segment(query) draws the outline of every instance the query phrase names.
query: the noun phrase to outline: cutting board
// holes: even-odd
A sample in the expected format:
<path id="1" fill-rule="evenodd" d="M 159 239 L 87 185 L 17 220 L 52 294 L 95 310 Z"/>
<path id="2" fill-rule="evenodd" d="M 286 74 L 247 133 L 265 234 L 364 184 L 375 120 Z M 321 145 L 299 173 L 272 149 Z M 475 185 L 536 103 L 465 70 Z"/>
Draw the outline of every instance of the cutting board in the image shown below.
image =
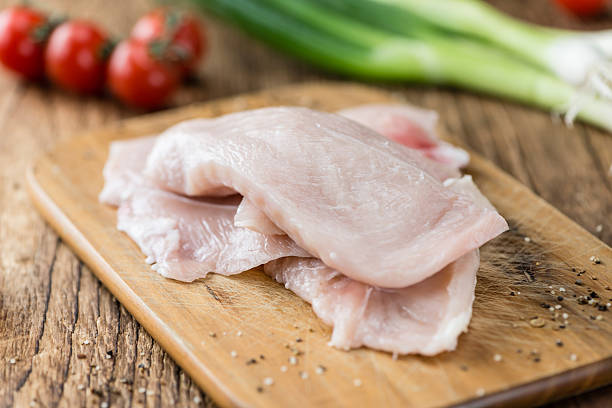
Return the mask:
<path id="1" fill-rule="evenodd" d="M 467 172 L 472 174 L 478 186 L 509 222 L 510 230 L 483 247 L 472 320 L 468 332 L 460 337 L 457 350 L 434 357 L 406 356 L 395 359 L 387 353 L 364 349 L 345 352 L 327 346 L 331 330 L 315 317 L 309 305 L 256 269 L 231 277 L 213 275 L 189 284 L 166 279 L 151 271 L 135 243 L 115 229 L 116 210 L 98 203 L 97 196 L 103 186 L 102 171 L 110 141 L 154 134 L 181 120 L 198 117 L 209 117 L 250 108 L 274 105 L 301 105 L 329 111 L 364 103 L 395 101 L 389 93 L 358 85 L 320 83 L 294 86 L 226 99 L 132 119 L 65 141 L 35 163 L 27 178 L 33 201 L 47 220 L 117 298 L 191 377 L 221 405 L 275 407 L 298 406 L 385 407 L 498 406 L 517 406 L 543 403 L 612 382 L 612 311 L 603 310 L 612 299 L 611 280 L 612 250 L 495 166 L 473 153 Z"/>

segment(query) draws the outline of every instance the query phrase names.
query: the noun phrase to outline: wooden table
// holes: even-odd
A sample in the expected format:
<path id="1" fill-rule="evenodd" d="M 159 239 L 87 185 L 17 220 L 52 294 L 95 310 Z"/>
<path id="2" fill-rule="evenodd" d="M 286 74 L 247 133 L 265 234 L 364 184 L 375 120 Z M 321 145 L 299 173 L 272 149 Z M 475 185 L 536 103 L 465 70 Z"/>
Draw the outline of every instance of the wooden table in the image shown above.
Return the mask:
<path id="1" fill-rule="evenodd" d="M 24 188 L 24 172 L 31 160 L 57 142 L 81 130 L 100 126 L 112 121 L 138 114 L 104 98 L 80 98 L 51 88 L 21 83 L 2 71 L 0 80 L 0 406 L 80 406 L 84 405 L 145 406 L 211 406 L 215 405 L 192 382 L 61 241 L 34 210 Z M 439 110 L 444 126 L 458 138 L 496 163 L 608 244 L 612 243 L 612 136 L 580 124 L 569 130 L 548 114 L 513 104 L 452 90 L 419 87 L 389 86 L 412 102 Z M 207 21 L 211 50 L 199 73 L 202 82 L 185 86 L 176 99 L 175 106 L 288 83 L 334 77 L 283 56 L 215 21 Z M 44 7 L 97 20 L 117 36 L 127 33 L 134 20 L 154 4 L 146 1 L 92 0 L 85 2 L 47 0 Z M 495 0 L 497 4 L 512 13 L 537 22 L 569 27 L 587 26 L 562 14 L 546 1 L 509 1 Z M 606 407 L 612 398 L 612 385 L 605 388 L 551 405 L 558 407 Z M 612 17 L 589 23 L 593 27 L 611 27 Z M 1 6 L 14 2 L 0 0 Z"/>

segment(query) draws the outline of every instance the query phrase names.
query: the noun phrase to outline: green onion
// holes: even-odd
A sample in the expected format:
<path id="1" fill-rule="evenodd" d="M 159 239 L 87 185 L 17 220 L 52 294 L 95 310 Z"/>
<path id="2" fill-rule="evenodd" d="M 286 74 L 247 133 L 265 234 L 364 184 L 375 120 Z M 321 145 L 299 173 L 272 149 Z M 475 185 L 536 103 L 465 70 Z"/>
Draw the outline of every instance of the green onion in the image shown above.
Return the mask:
<path id="1" fill-rule="evenodd" d="M 252 34 L 285 51 L 326 69 L 355 77 L 389 81 L 405 81 L 450 85 L 504 97 L 557 112 L 568 111 L 584 121 L 612 131 L 612 103 L 585 92 L 579 92 L 572 82 L 548 69 L 543 58 L 537 52 L 521 49 L 520 44 L 539 50 L 566 36 L 566 32 L 540 28 L 513 20 L 474 0 L 194 0 L 206 9 L 235 24 Z M 494 41 L 496 28 L 506 37 Z M 480 26 L 476 19 L 485 19 Z"/>
<path id="2" fill-rule="evenodd" d="M 380 6 L 387 6 L 389 10 L 419 18 L 434 26 L 452 33 L 476 38 L 509 50 L 534 63 L 543 67 L 548 66 L 542 55 L 541 50 L 547 47 L 556 37 L 552 31 L 513 19 L 499 12 L 488 4 L 475 0 L 432 0 L 428 1 L 416 0 L 370 0 L 363 3 L 369 3 L 371 7 Z"/>
<path id="3" fill-rule="evenodd" d="M 518 57 L 547 70 L 564 80 L 573 84 L 589 83 L 591 76 L 610 82 L 609 70 L 612 57 L 612 30 L 593 32 L 580 32 L 552 29 L 519 21 L 501 13 L 489 5 L 478 0 L 370 0 L 365 2 L 382 7 L 386 6 L 413 18 L 419 18 L 437 28 L 458 34 L 475 38 L 493 44 L 514 54 Z M 607 97 L 611 95 L 609 82 L 602 94 Z M 602 88 L 595 85 L 595 90 L 601 92 Z"/>

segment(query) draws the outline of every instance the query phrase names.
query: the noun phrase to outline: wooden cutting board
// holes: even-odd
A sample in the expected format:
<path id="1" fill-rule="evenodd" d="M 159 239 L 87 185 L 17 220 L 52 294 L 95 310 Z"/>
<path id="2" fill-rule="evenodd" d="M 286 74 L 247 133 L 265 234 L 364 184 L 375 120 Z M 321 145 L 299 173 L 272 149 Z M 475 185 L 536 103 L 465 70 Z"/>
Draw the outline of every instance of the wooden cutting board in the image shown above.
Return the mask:
<path id="1" fill-rule="evenodd" d="M 484 193 L 508 221 L 512 229 L 483 247 L 470 332 L 460 337 L 458 350 L 433 357 L 405 356 L 394 360 L 390 354 L 364 349 L 344 352 L 326 346 L 331 330 L 317 319 L 309 305 L 256 269 L 233 277 L 213 276 L 188 284 L 165 279 L 151 271 L 135 243 L 115 229 L 116 210 L 98 203 L 97 196 L 103 185 L 102 172 L 110 141 L 158 133 L 176 122 L 195 117 L 208 117 L 251 108 L 274 105 L 301 105 L 331 111 L 357 104 L 395 101 L 389 93 L 357 85 L 322 83 L 281 88 L 132 119 L 64 142 L 36 162 L 28 175 L 29 189 L 38 209 L 118 299 L 191 377 L 222 406 L 341 406 L 345 407 L 368 406 L 434 407 L 455 405 L 470 406 L 517 406 L 543 403 L 612 382 L 612 311 L 606 311 L 606 303 L 612 302 L 612 250 L 496 167 L 473 153 L 468 171 Z M 267 377 L 274 379 L 272 385 L 265 385 Z"/>

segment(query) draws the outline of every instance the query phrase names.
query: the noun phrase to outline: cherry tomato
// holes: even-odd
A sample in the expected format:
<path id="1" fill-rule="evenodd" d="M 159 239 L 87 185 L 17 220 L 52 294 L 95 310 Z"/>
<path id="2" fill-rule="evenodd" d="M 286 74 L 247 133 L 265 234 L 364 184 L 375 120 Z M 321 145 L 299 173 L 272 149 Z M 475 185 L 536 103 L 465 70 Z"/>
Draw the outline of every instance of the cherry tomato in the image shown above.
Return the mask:
<path id="1" fill-rule="evenodd" d="M 110 42 L 106 34 L 90 22 L 73 20 L 63 23 L 54 30 L 48 41 L 45 54 L 46 73 L 53 82 L 70 91 L 82 93 L 95 93 L 102 90 L 104 86 L 109 46 Z"/>
<path id="2" fill-rule="evenodd" d="M 131 39 L 123 41 L 116 47 L 111 56 L 108 67 L 108 83 L 113 94 L 126 104 L 141 108 L 150 109 L 162 107 L 178 86 L 180 79 L 179 69 L 176 65 L 157 56 L 153 55 L 150 44 Z"/>
<path id="3" fill-rule="evenodd" d="M 557 3 L 567 10 L 578 16 L 583 17 L 587 17 L 596 15 L 602 13 L 607 7 L 607 0 L 556 0 Z"/>
<path id="4" fill-rule="evenodd" d="M 40 38 L 38 30 L 44 27 L 47 22 L 47 18 L 40 13 L 30 8 L 23 6 L 14 6 L 6 9 L 0 13 L 0 61 L 4 66 L 25 78 L 36 80 L 42 78 L 44 73 L 44 65 L 43 61 L 44 47 L 44 38 Z"/>
<path id="5" fill-rule="evenodd" d="M 165 8 L 159 8 L 148 13 L 138 20 L 132 30 L 131 34 L 131 38 L 145 42 L 149 42 L 159 40 L 164 40 L 171 44 L 169 51 L 175 53 L 175 57 L 182 61 L 185 73 L 194 69 L 198 61 L 202 56 L 206 47 L 205 39 L 203 35 L 201 27 L 197 19 L 190 15 Z"/>

